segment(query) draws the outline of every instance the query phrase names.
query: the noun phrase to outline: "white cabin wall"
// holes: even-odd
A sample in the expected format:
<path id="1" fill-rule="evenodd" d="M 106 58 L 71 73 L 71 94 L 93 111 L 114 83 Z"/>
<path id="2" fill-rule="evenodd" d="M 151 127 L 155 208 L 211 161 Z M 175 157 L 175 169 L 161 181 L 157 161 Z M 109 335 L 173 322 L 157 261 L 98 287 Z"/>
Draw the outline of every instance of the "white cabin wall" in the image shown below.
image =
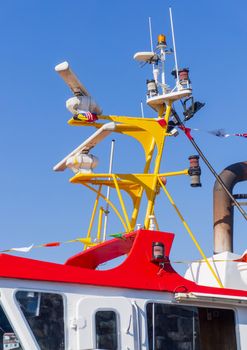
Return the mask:
<path id="1" fill-rule="evenodd" d="M 236 323 L 238 323 L 236 331 L 237 331 L 237 337 L 239 349 L 243 350 L 247 349 L 247 309 L 246 307 L 244 308 L 238 308 L 236 315 Z"/>
<path id="2" fill-rule="evenodd" d="M 87 349 L 87 345 L 93 346 L 92 332 L 88 330 L 91 339 L 85 341 L 85 346 L 78 345 L 83 341 L 79 341 L 80 333 L 84 326 L 84 315 L 82 315 L 84 308 L 82 307 L 78 313 L 80 303 L 86 302 L 91 298 L 95 299 L 94 305 L 100 305 L 107 308 L 117 308 L 117 302 L 118 298 L 124 299 L 131 304 L 135 302 L 139 309 L 141 338 L 141 350 L 148 350 L 145 311 L 147 302 L 154 302 L 174 303 L 178 305 L 172 293 L 135 290 L 115 288 L 99 287 L 83 285 L 32 281 L 24 280 L 20 280 L 0 279 L 0 289 L 1 301 L 13 324 L 15 330 L 22 341 L 24 348 L 34 350 L 38 349 L 28 330 L 26 323 L 22 318 L 13 296 L 17 290 L 29 290 L 45 292 L 52 292 L 64 295 L 66 331 L 65 333 L 66 339 L 66 350 L 79 350 Z M 236 319 L 236 333 L 238 345 L 238 349 L 247 349 L 247 308 L 242 306 L 237 308 L 231 307 L 235 311 Z M 124 315 L 125 319 L 127 313 L 134 312 L 134 308 L 126 309 L 123 302 L 119 309 L 120 318 Z M 135 350 L 138 348 L 129 346 L 129 341 L 126 337 L 126 344 L 121 346 L 121 350 Z M 231 308 L 229 304 L 225 307 L 223 304 L 219 305 L 205 304 L 197 306 L 209 307 Z M 127 321 L 125 321 L 124 326 L 121 332 L 126 334 Z M 133 317 L 130 331 L 133 335 Z M 186 303 L 181 303 L 181 305 L 186 305 Z M 85 313 L 89 312 L 85 310 Z"/>
<path id="3" fill-rule="evenodd" d="M 244 290 L 247 290 L 247 264 L 244 262 L 235 262 L 232 261 L 241 258 L 241 256 L 230 252 L 224 252 L 215 255 L 208 259 L 211 265 L 214 269 L 221 282 L 225 288 Z M 194 282 L 201 285 L 209 286 L 214 287 L 218 287 L 218 283 L 209 269 L 204 260 L 200 262 L 194 262 L 190 264 L 185 274 L 185 278 Z"/>
<path id="4" fill-rule="evenodd" d="M 23 280 L 18 280 L 2 279 L 0 282 L 0 290 L 2 303 L 6 306 L 6 311 L 11 318 L 15 320 L 14 327 L 20 339 L 24 339 L 23 345 L 32 343 L 32 347 L 26 346 L 27 349 L 38 349 L 28 330 L 28 326 L 22 318 L 14 298 L 14 295 L 17 290 L 28 290 L 46 292 L 52 292 L 64 295 L 65 302 L 66 342 L 66 350 L 80 350 L 89 348 L 93 346 L 93 342 L 91 330 L 88 330 L 88 335 L 91 339 L 85 338 L 85 347 L 79 347 L 80 329 L 83 329 L 85 319 L 82 315 L 78 314 L 78 305 L 93 298 L 98 299 L 98 305 L 106 307 L 109 299 L 108 307 L 110 308 L 119 306 L 119 312 L 121 319 L 123 315 L 126 319 L 126 312 L 133 313 L 133 308 L 126 309 L 123 304 L 117 302 L 118 298 L 125 299 L 130 303 L 135 302 L 139 309 L 141 329 L 141 350 L 147 350 L 146 321 L 144 315 L 145 308 L 147 301 L 158 300 L 165 302 L 172 302 L 172 294 L 148 291 L 139 291 L 126 289 L 99 287 L 83 285 L 78 285 L 64 284 Z M 127 338 L 122 340 L 126 345 L 122 345 L 121 350 L 127 349 L 134 350 L 128 346 L 129 341 Z M 120 331 L 125 334 L 127 328 L 127 320 Z M 131 332 L 133 335 L 133 318 L 132 316 Z"/>

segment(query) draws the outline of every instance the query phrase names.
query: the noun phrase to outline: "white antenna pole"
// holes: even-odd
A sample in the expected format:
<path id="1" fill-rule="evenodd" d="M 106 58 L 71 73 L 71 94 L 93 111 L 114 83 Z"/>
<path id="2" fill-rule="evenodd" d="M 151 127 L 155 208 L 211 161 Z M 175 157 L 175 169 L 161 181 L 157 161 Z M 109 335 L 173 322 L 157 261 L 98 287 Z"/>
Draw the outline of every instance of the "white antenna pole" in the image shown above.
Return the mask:
<path id="1" fill-rule="evenodd" d="M 104 222 L 103 237 L 103 241 L 107 240 L 106 239 L 106 234 L 108 219 L 109 209 L 109 205 L 107 201 L 106 205 L 105 214 Z M 111 143 L 110 159 L 109 166 L 109 174 L 113 173 L 112 172 L 113 159 L 114 153 L 115 140 L 113 139 Z M 107 190 L 107 195 L 106 197 L 108 201 L 110 198 L 110 188 L 108 185 Z"/>
<path id="2" fill-rule="evenodd" d="M 151 17 L 149 17 L 149 27 L 150 39 L 150 43 L 151 51 L 154 52 L 153 41 L 152 36 L 153 38 L 152 32 L 152 28 Z M 155 68 L 155 64 L 153 62 L 152 66 L 153 72 L 153 76 L 156 83 L 157 84 L 159 72 L 159 70 L 157 66 Z"/>
<path id="3" fill-rule="evenodd" d="M 150 47 L 152 52 L 154 52 L 153 42 L 152 35 L 153 37 L 152 32 L 152 28 L 151 17 L 149 17 L 149 26 L 150 42 Z M 156 83 L 157 83 L 157 72 L 155 72 L 155 66 L 156 65 L 152 64 L 153 76 Z"/>
<path id="4" fill-rule="evenodd" d="M 143 102 L 141 100 L 141 113 L 143 119 L 144 117 L 144 111 L 143 106 Z"/>
<path id="5" fill-rule="evenodd" d="M 175 66 L 177 79 L 176 80 L 176 84 L 178 87 L 179 81 L 178 70 L 178 66 L 176 50 L 175 37 L 174 32 L 173 19 L 172 14 L 172 10 L 170 6 L 169 11 L 170 15 L 170 19 L 172 34 L 173 46 L 174 54 Z"/>
<path id="6" fill-rule="evenodd" d="M 152 28 L 151 17 L 149 17 L 149 25 L 150 39 L 150 44 L 151 50 L 153 53 L 154 49 L 153 47 L 152 32 Z"/>

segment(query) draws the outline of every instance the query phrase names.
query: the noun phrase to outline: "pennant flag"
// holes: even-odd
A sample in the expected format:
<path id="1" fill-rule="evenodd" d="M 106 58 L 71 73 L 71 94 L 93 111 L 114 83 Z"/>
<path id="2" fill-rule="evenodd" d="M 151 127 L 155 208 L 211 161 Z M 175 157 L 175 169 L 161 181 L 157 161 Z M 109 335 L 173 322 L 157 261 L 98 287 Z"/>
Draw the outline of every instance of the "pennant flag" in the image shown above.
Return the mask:
<path id="1" fill-rule="evenodd" d="M 87 238 L 78 238 L 70 240 L 63 242 L 51 242 L 38 245 L 33 245 L 33 244 L 27 247 L 13 248 L 8 249 L 4 250 L 0 250 L 0 253 L 15 252 L 21 252 L 26 253 L 33 249 L 34 248 L 43 248 L 58 247 L 62 245 L 63 244 L 71 243 L 75 242 L 79 242 L 88 246 L 94 246 L 100 243 L 102 243 L 96 239 L 94 240 L 93 240 L 89 237 L 85 237 Z"/>
<path id="2" fill-rule="evenodd" d="M 75 242 L 80 242 L 88 246 L 93 246 L 99 243 L 102 243 L 98 241 L 92 241 L 91 238 L 76 238 L 76 239 L 69 241 L 68 241 L 64 243 Z"/>
<path id="3" fill-rule="evenodd" d="M 12 248 L 8 250 L 4 251 L 7 252 L 14 251 L 19 252 L 23 252 L 25 253 L 30 251 L 34 246 L 33 243 L 32 245 L 28 247 Z"/>
<path id="4" fill-rule="evenodd" d="M 193 129 L 185 127 L 186 126 L 179 126 L 180 129 L 184 131 L 185 134 L 191 141 L 193 138 L 191 134 L 191 130 L 193 130 Z"/>
<path id="5" fill-rule="evenodd" d="M 123 235 L 125 234 L 122 233 L 118 233 L 116 234 L 112 234 L 108 236 L 115 238 L 124 239 L 125 240 L 126 239 Z"/>
<path id="6" fill-rule="evenodd" d="M 225 132 L 224 129 L 218 129 L 216 130 L 208 131 L 208 133 L 212 133 L 211 134 L 216 136 L 218 137 L 225 138 L 231 136 L 231 135 Z"/>
<path id="7" fill-rule="evenodd" d="M 247 133 L 235 133 L 231 134 L 227 132 L 222 128 L 213 130 L 206 130 L 195 128 L 189 129 L 191 128 L 183 127 L 179 126 L 180 129 L 184 131 L 189 138 L 191 137 L 190 132 L 191 131 L 205 132 L 220 138 L 226 138 L 234 136 L 242 137 L 247 138 Z"/>
<path id="8" fill-rule="evenodd" d="M 247 138 L 247 133 L 243 133 L 241 134 L 234 134 L 234 136 L 238 136 L 242 137 Z"/>
<path id="9" fill-rule="evenodd" d="M 59 246 L 63 243 L 59 242 L 52 242 L 44 244 L 40 245 L 43 247 L 54 247 Z"/>

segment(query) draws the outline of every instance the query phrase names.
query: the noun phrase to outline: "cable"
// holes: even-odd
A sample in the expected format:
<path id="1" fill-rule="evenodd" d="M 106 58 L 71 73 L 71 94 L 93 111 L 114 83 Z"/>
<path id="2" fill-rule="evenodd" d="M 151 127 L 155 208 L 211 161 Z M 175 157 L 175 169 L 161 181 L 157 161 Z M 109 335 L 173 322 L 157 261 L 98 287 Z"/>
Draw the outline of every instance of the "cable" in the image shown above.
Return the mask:
<path id="1" fill-rule="evenodd" d="M 220 184 L 227 194 L 231 199 L 234 204 L 245 219 L 246 221 L 247 219 L 247 214 L 244 210 L 236 200 L 232 194 L 227 188 L 225 184 L 221 178 L 216 172 L 203 153 L 190 133 L 190 129 L 185 127 L 184 123 L 182 121 L 179 116 L 173 108 L 172 112 L 174 116 L 178 123 L 178 125 L 182 131 L 183 131 L 194 147 L 206 165 L 216 179 Z"/>

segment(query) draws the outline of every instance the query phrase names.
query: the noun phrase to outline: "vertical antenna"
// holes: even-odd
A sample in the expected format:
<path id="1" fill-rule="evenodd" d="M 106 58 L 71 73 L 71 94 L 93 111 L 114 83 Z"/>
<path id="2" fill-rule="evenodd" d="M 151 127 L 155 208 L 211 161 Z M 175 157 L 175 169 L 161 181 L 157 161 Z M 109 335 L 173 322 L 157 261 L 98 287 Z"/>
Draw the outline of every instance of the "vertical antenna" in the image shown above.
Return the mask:
<path id="1" fill-rule="evenodd" d="M 152 35 L 153 37 L 152 32 L 152 28 L 151 17 L 149 17 L 149 27 L 150 39 L 150 43 L 151 51 L 154 52 L 153 42 Z M 157 66 L 156 68 L 154 63 L 152 64 L 153 76 L 156 83 L 157 84 L 158 77 L 159 73 L 159 70 Z"/>
<path id="2" fill-rule="evenodd" d="M 170 6 L 169 11 L 170 15 L 170 19 L 172 34 L 173 46 L 174 54 L 175 66 L 177 79 L 176 80 L 176 85 L 178 86 L 179 81 L 178 70 L 178 66 L 176 50 L 175 40 L 174 29 L 173 23 L 172 10 Z"/>
<path id="3" fill-rule="evenodd" d="M 152 28 L 151 17 L 149 17 L 149 27 L 150 39 L 150 43 L 151 51 L 153 52 L 154 51 L 153 47 L 152 32 Z"/>
<path id="4" fill-rule="evenodd" d="M 103 241 L 107 240 L 106 239 L 106 234 L 108 219 L 109 209 L 109 205 L 107 201 L 106 206 L 105 213 L 104 224 L 103 237 Z M 114 153 L 115 140 L 113 139 L 111 143 L 110 159 L 109 166 L 109 174 L 113 173 L 112 172 L 113 159 Z M 110 198 L 110 188 L 108 185 L 107 190 L 107 195 L 106 197 L 108 201 Z"/>
<path id="5" fill-rule="evenodd" d="M 141 100 L 141 113 L 143 119 L 144 117 L 144 111 L 143 106 L 143 102 Z"/>
<path id="6" fill-rule="evenodd" d="M 152 52 L 154 52 L 153 42 L 152 35 L 152 28 L 151 17 L 149 17 L 149 26 L 150 42 L 150 47 Z M 152 66 L 153 74 L 155 82 L 157 83 L 157 71 L 155 74 L 155 66 L 153 62 Z M 155 75 L 156 73 L 156 77 Z"/>

